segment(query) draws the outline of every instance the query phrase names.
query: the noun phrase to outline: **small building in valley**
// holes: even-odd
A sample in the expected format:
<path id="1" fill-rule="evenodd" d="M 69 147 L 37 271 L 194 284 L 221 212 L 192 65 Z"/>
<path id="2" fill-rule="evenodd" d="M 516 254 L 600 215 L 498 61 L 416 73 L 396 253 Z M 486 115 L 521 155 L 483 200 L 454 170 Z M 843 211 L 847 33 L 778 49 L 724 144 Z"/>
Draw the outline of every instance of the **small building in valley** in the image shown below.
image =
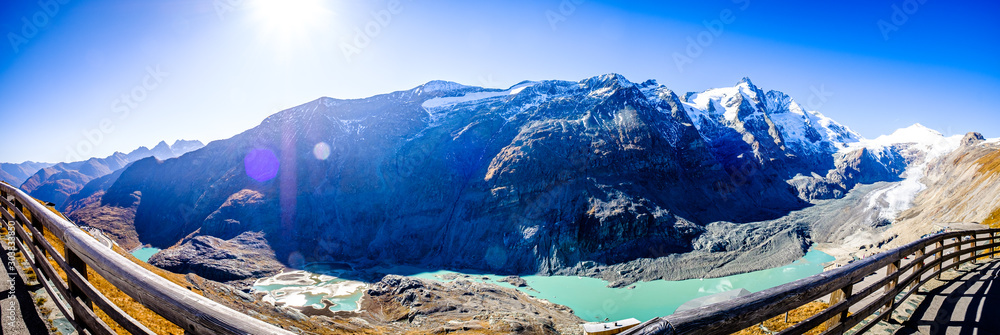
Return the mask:
<path id="1" fill-rule="evenodd" d="M 583 326 L 584 330 L 587 335 L 611 335 L 618 334 L 634 327 L 641 322 L 633 317 L 628 319 L 613 322 L 584 324 Z"/>

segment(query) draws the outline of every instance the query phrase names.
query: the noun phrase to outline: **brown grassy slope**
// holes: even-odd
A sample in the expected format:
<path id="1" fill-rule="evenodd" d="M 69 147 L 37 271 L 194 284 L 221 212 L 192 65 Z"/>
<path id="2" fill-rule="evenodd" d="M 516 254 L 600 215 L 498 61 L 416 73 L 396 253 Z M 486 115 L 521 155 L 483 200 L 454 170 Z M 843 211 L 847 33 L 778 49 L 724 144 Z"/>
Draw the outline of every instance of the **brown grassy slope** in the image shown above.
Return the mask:
<path id="1" fill-rule="evenodd" d="M 773 332 L 777 332 L 785 329 L 805 320 L 810 317 L 821 312 L 830 306 L 829 304 L 818 302 L 813 302 L 802 306 L 789 312 L 788 319 L 788 323 L 785 322 L 785 315 L 783 314 L 765 321 L 762 325 Z M 735 333 L 735 335 L 768 335 L 757 325 L 756 325 Z M 821 334 L 826 328 L 822 325 L 805 333 L 809 335 Z"/>
<path id="2" fill-rule="evenodd" d="M 990 216 L 986 218 L 982 223 L 991 227 L 992 228 L 1000 228 L 1000 207 L 997 207 L 990 215 Z"/>
<path id="3" fill-rule="evenodd" d="M 977 163 L 980 164 L 979 173 L 983 175 L 987 175 L 991 176 L 1000 175 L 1000 150 L 997 150 L 977 160 Z M 1000 205 L 986 218 L 981 222 L 985 225 L 987 225 L 993 228 L 1000 228 Z"/>
<path id="4" fill-rule="evenodd" d="M 985 175 L 995 175 L 1000 174 L 1000 150 L 997 150 L 978 159 L 976 163 L 980 164 L 979 173 Z"/>
<path id="5" fill-rule="evenodd" d="M 80 201 L 82 207 L 70 213 L 69 218 L 74 222 L 85 222 L 95 228 L 101 229 L 105 234 L 112 238 L 124 248 L 128 250 L 132 250 L 141 246 L 133 224 L 135 215 L 136 206 L 126 207 L 102 206 L 100 199 L 104 192 L 97 192 L 92 196 Z"/>

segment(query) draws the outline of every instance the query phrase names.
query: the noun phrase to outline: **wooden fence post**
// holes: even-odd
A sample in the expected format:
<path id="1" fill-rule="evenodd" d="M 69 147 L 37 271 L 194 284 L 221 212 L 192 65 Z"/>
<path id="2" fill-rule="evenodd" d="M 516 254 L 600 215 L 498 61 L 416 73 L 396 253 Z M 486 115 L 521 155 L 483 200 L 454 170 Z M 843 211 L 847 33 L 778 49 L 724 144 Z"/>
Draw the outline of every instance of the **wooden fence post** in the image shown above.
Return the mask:
<path id="1" fill-rule="evenodd" d="M 41 266 L 42 262 L 48 262 L 47 250 L 44 246 L 46 242 L 44 236 L 45 228 L 40 218 L 40 214 L 28 212 L 31 214 L 31 222 L 25 224 L 29 224 L 37 230 L 38 234 L 32 236 L 32 240 L 31 243 L 39 250 L 40 254 L 35 259 L 36 266 Z"/>
<path id="2" fill-rule="evenodd" d="M 917 251 L 915 255 L 915 260 L 918 262 L 914 264 L 912 272 L 913 274 L 919 273 L 922 268 L 923 268 L 925 264 L 925 260 L 923 258 L 925 254 L 925 248 L 921 248 L 921 249 Z M 910 285 L 909 290 L 915 289 L 919 285 L 922 276 L 918 276 Z"/>
<path id="3" fill-rule="evenodd" d="M 970 248 L 974 250 L 977 245 L 975 241 L 974 241 L 978 236 L 978 235 L 974 233 L 971 237 L 970 241 Z M 976 257 L 979 253 L 980 252 L 972 251 L 971 256 L 970 254 L 972 264 L 976 264 L 977 262 L 977 257 Z"/>
<path id="4" fill-rule="evenodd" d="M 69 265 L 71 269 L 66 269 L 67 271 L 76 270 L 84 280 L 88 280 L 87 265 L 83 259 L 76 255 L 73 251 L 67 247 L 64 249 L 67 265 Z M 91 300 L 89 299 L 81 288 L 75 285 L 73 281 L 69 280 L 68 283 L 70 294 L 73 296 L 66 299 L 73 299 L 79 297 L 87 307 L 93 310 L 93 305 Z"/>
<path id="5" fill-rule="evenodd" d="M 853 294 L 853 283 L 842 288 L 831 293 L 830 302 L 830 306 L 833 306 L 843 301 L 848 299 Z M 832 329 L 840 325 L 843 319 L 847 318 L 848 314 L 847 309 L 843 312 L 835 315 L 825 322 L 827 330 Z"/>
<path id="6" fill-rule="evenodd" d="M 933 270 L 938 274 L 935 275 L 935 279 L 940 279 L 942 275 L 938 272 L 942 269 L 943 261 L 943 240 L 939 240 L 939 241 L 935 243 L 935 247 L 938 251 L 935 255 L 935 260 L 938 261 Z"/>
<path id="7" fill-rule="evenodd" d="M 960 263 L 961 261 L 961 255 L 959 254 L 962 248 L 962 238 L 965 236 L 959 236 L 961 237 L 956 238 L 956 244 L 954 249 L 955 255 L 953 263 Z"/>
<path id="8" fill-rule="evenodd" d="M 886 277 L 891 276 L 896 273 L 899 269 L 901 263 L 900 260 L 897 260 L 886 266 Z M 883 320 L 888 320 L 891 313 L 892 306 L 895 302 L 893 297 L 882 309 L 882 316 Z M 884 291 L 886 295 L 889 295 L 892 290 L 897 286 L 898 282 L 898 277 L 897 277 L 890 280 L 886 285 Z"/>
<path id="9" fill-rule="evenodd" d="M 993 231 L 992 236 L 993 237 L 991 241 L 994 246 L 990 249 L 991 253 L 990 258 L 993 259 L 997 257 L 996 253 L 1000 248 L 997 247 L 998 240 L 998 236 L 1000 236 L 1000 232 L 994 232 Z"/>

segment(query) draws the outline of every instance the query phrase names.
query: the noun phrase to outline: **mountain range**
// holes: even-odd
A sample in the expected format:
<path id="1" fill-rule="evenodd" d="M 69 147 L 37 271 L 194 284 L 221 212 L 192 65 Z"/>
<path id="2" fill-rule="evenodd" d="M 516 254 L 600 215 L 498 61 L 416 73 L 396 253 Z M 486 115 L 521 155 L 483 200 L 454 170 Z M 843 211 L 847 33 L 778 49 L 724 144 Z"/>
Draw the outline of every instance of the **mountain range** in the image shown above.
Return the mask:
<path id="1" fill-rule="evenodd" d="M 29 161 L 21 163 L 0 163 L 0 180 L 6 181 L 12 185 L 18 186 L 24 183 L 24 181 L 41 169 L 47 167 L 54 165 L 55 164 Z"/>
<path id="2" fill-rule="evenodd" d="M 145 244 L 166 249 L 150 258 L 152 264 L 217 280 L 239 280 L 310 262 L 344 262 L 360 267 L 409 265 L 427 268 L 464 269 L 502 273 L 582 274 L 603 277 L 610 266 L 687 255 L 703 255 L 750 250 L 788 250 L 758 267 L 799 258 L 812 241 L 814 225 L 775 223 L 795 212 L 847 196 L 860 184 L 906 181 L 914 165 L 926 164 L 936 147 L 917 144 L 945 137 L 926 131 L 917 142 L 866 139 L 817 111 L 807 111 L 786 93 L 762 90 L 745 78 L 732 87 L 679 95 L 652 80 L 636 84 L 615 73 L 576 81 L 525 81 L 506 89 L 489 89 L 436 80 L 409 90 L 350 100 L 323 98 L 274 114 L 252 129 L 173 159 L 145 158 L 80 188 L 88 191 L 74 197 L 70 217 L 81 224 L 102 228 L 128 249 Z M 823 226 L 823 239 L 837 234 L 837 227 Z M 692 277 L 688 274 L 657 274 L 663 278 Z M 255 260 L 235 267 L 236 258 Z"/>
<path id="3" fill-rule="evenodd" d="M 20 188 L 32 196 L 55 204 L 56 208 L 63 209 L 66 202 L 71 196 L 79 192 L 88 182 L 125 168 L 128 164 L 147 157 L 153 157 L 157 159 L 165 159 L 177 157 L 183 154 L 200 148 L 204 146 L 200 141 L 193 141 L 177 140 L 172 146 L 163 141 L 159 142 L 152 150 L 143 146 L 136 149 L 127 154 L 118 152 L 104 158 L 91 158 L 84 161 L 50 164 L 41 167 L 31 174 L 20 184 Z M 19 179 L 10 179 L 12 183 Z"/>

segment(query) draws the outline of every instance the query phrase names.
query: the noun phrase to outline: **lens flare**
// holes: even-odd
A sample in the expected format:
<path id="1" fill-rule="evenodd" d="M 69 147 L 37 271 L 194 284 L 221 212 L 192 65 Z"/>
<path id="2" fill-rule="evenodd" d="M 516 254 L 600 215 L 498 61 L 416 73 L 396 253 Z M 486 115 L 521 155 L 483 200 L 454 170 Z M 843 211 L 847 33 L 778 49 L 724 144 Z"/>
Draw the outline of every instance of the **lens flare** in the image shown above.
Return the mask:
<path id="1" fill-rule="evenodd" d="M 278 158 L 271 149 L 257 148 L 250 151 L 244 158 L 245 171 L 248 176 L 259 182 L 265 182 L 275 178 L 278 172 L 280 165 Z"/>
<path id="2" fill-rule="evenodd" d="M 319 142 L 314 146 L 313 150 L 313 154 L 316 159 L 322 160 L 326 160 L 329 156 L 331 152 L 331 147 L 327 143 L 323 142 Z"/>

